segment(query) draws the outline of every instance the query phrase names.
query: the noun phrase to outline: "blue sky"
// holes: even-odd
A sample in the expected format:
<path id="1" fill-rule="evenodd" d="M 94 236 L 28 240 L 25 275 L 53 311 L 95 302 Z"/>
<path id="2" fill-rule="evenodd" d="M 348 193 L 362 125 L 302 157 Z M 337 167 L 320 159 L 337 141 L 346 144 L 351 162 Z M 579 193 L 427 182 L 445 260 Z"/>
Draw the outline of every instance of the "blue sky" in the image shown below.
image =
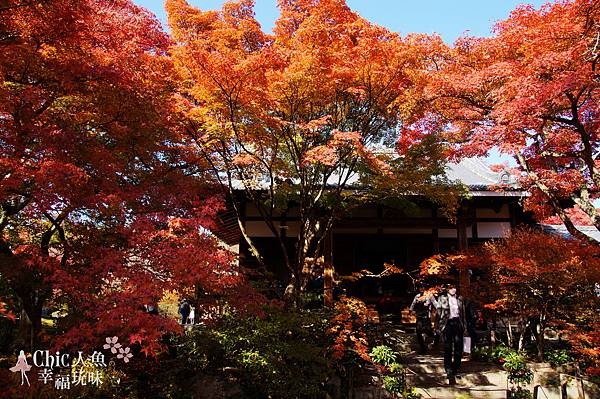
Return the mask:
<path id="1" fill-rule="evenodd" d="M 488 36 L 495 21 L 505 19 L 514 8 L 523 3 L 530 3 L 538 7 L 547 2 L 539 0 L 524 1 L 520 0 L 346 0 L 349 6 L 367 19 L 404 35 L 412 32 L 439 33 L 446 42 L 450 43 L 467 30 L 470 35 L 483 36 Z M 266 32 L 271 30 L 278 15 L 276 0 L 256 0 L 255 10 L 257 18 Z M 154 12 L 166 26 L 166 17 L 163 6 L 163 0 L 132 0 L 137 4 L 145 7 Z M 188 0 L 189 3 L 202 9 L 219 9 L 224 0 Z"/>

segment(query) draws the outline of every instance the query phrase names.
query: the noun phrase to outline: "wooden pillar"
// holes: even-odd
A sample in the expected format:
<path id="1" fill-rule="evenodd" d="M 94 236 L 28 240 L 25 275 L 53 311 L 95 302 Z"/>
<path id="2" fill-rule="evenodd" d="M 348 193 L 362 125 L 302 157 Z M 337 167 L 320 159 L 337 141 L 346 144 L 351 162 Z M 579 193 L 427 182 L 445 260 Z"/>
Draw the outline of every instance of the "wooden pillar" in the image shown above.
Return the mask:
<path id="1" fill-rule="evenodd" d="M 382 205 L 378 204 L 377 207 L 377 233 L 378 235 L 382 235 L 383 233 L 383 228 L 382 224 L 383 216 L 383 209 Z"/>
<path id="2" fill-rule="evenodd" d="M 327 307 L 332 307 L 334 302 L 333 294 L 334 278 L 333 253 L 332 239 L 332 235 L 331 231 L 329 231 L 324 241 L 324 269 L 323 273 L 324 289 L 324 305 Z"/>
<path id="3" fill-rule="evenodd" d="M 433 211 L 433 241 L 434 239 L 433 246 L 434 254 L 439 254 L 440 252 L 439 230 L 438 208 L 434 206 Z"/>
<path id="4" fill-rule="evenodd" d="M 510 220 L 512 230 L 513 229 L 518 226 L 517 225 L 517 214 L 516 203 L 511 201 L 508 205 Z"/>
<path id="5" fill-rule="evenodd" d="M 457 222 L 458 247 L 459 251 L 466 251 L 468 247 L 467 220 L 459 214 Z M 468 270 L 462 268 L 459 272 L 459 280 L 460 292 L 462 296 L 468 295 L 470 283 L 470 280 Z"/>
<path id="6" fill-rule="evenodd" d="M 464 251 L 468 249 L 468 242 L 467 227 L 466 220 L 463 218 L 459 217 L 457 223 L 457 225 L 458 247 L 459 251 Z"/>

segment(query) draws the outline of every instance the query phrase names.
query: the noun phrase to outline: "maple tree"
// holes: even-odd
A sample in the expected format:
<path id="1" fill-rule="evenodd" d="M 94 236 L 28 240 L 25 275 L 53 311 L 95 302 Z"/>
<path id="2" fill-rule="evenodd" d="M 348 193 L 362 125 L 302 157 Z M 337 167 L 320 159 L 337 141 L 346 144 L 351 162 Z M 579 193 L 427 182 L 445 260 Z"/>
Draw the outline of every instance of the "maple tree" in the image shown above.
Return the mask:
<path id="1" fill-rule="evenodd" d="M 330 324 L 327 334 L 331 336 L 334 342 L 331 346 L 332 355 L 334 359 L 342 359 L 347 357 L 358 356 L 363 360 L 369 362 L 371 361 L 368 352 L 368 342 L 366 333 L 363 328 L 369 323 L 368 313 L 368 309 L 365 303 L 358 299 L 343 296 L 335 303 L 335 313 L 329 322 Z"/>
<path id="2" fill-rule="evenodd" d="M 600 333 L 597 326 L 600 325 L 600 318 L 596 309 L 589 309 L 577 315 L 576 323 L 567 323 L 564 329 L 570 332 L 568 339 L 573 349 L 578 355 L 580 359 L 585 366 L 585 371 L 591 375 L 600 376 Z"/>
<path id="3" fill-rule="evenodd" d="M 467 297 L 483 305 L 487 312 L 491 312 L 491 317 L 501 317 L 508 327 L 507 332 L 508 345 L 522 349 L 528 332 L 535 336 L 539 359 L 543 359 L 545 329 L 551 327 L 564 334 L 575 352 L 579 353 L 590 374 L 597 374 L 600 361 L 600 348 L 596 326 L 599 300 L 596 290 L 600 281 L 600 248 L 585 240 L 569 239 L 529 227 L 519 227 L 508 238 L 493 240 L 459 253 L 434 255 L 420 263 L 420 278 L 434 286 L 426 292 L 438 293 L 440 286 L 438 282 L 454 278 L 462 270 L 472 270 L 470 288 Z M 520 326 L 520 333 L 517 340 L 511 327 L 515 323 Z"/>
<path id="4" fill-rule="evenodd" d="M 592 219 L 584 212 L 578 207 L 565 209 L 565 214 L 567 214 L 570 221 L 576 226 L 594 226 Z M 563 223 L 561 219 L 558 215 L 554 215 L 542 221 L 542 223 L 546 224 L 559 225 Z"/>
<path id="5" fill-rule="evenodd" d="M 588 239 L 574 227 L 578 219 L 565 210 L 576 205 L 596 227 L 600 229 L 600 214 L 593 203 L 598 197 L 600 184 L 598 127 L 599 79 L 597 66 L 600 54 L 599 31 L 600 6 L 596 0 L 566 0 L 546 4 L 539 9 L 529 5 L 523 5 L 514 10 L 508 19 L 497 24 L 494 30 L 495 36 L 488 38 L 463 37 L 452 46 L 438 52 L 438 72 L 433 74 L 428 96 L 438 114 L 448 122 L 447 140 L 455 146 L 455 156 L 485 155 L 491 148 L 498 148 L 502 153 L 514 156 L 521 172 L 520 185 L 531 193 L 525 202 L 542 220 L 556 214 L 573 235 L 583 239 Z"/>
<path id="6" fill-rule="evenodd" d="M 209 164 L 235 210 L 242 235 L 260 266 L 266 268 L 264 257 L 245 227 L 242 218 L 244 200 L 253 205 L 277 241 L 295 293 L 303 289 L 311 272 L 319 261 L 326 237 L 337 217 L 364 193 L 358 188 L 369 186 L 388 196 L 410 193 L 429 195 L 437 203 L 456 203 L 449 190 L 440 189 L 444 182 L 444 153 L 436 138 L 439 128 L 435 118 L 427 115 L 419 100 L 432 64 L 430 55 L 442 41 L 437 37 L 416 35 L 405 38 L 367 21 L 349 9 L 344 0 L 284 0 L 277 2 L 281 12 L 272 35 L 264 33 L 254 17 L 253 0 L 227 1 L 221 11 L 200 11 L 183 0 L 167 0 L 166 7 L 175 45 L 171 50 L 179 75 L 179 105 L 182 117 L 181 129 L 187 136 L 190 153 Z M 290 213 L 299 219 L 298 233 L 288 236 L 275 218 Z"/>
<path id="7" fill-rule="evenodd" d="M 521 228 L 514 231 L 508 238 L 488 242 L 455 259 L 455 265 L 459 268 L 467 267 L 483 273 L 484 277 L 473 282 L 473 292 L 479 294 L 478 298 L 488 309 L 522 320 L 523 330 L 521 341 L 526 331 L 531 331 L 536 338 L 538 357 L 543 359 L 545 329 L 550 326 L 561 328 L 573 339 L 577 336 L 575 332 L 586 335 L 587 326 L 583 316 L 597 308 L 598 302 L 594 284 L 600 281 L 600 273 L 599 248 L 584 241 L 552 235 L 530 228 Z"/>
<path id="8" fill-rule="evenodd" d="M 58 345 L 94 345 L 109 335 L 141 344 L 146 353 L 157 351 L 161 334 L 179 329 L 175 321 L 143 311 L 144 304 L 157 304 L 166 290 L 191 290 L 199 284 L 208 292 L 222 292 L 243 281 L 230 252 L 221 246 L 216 238 L 207 233 L 223 203 L 211 187 L 210 176 L 204 176 L 197 161 L 191 169 L 178 147 L 179 139 L 171 124 L 172 66 L 166 51 L 171 42 L 154 16 L 127 0 L 26 1 L 10 0 L 0 3 L 0 249 L 0 274 L 8 281 L 33 328 L 32 341 L 40 337 L 42 308 L 49 305 L 66 310 L 66 316 L 58 319 L 57 330 L 62 333 L 54 343 Z"/>

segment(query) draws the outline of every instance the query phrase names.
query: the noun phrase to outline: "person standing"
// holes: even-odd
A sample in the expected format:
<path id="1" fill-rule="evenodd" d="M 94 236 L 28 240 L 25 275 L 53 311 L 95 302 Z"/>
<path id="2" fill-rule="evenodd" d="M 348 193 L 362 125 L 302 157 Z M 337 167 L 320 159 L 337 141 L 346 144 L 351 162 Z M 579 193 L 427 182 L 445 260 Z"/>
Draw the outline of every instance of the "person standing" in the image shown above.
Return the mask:
<path id="1" fill-rule="evenodd" d="M 427 351 L 427 344 L 426 346 L 424 335 L 427 335 L 435 340 L 435 336 L 432 329 L 431 314 L 434 307 L 437 307 L 437 302 L 435 298 L 432 294 L 426 294 L 423 292 L 419 292 L 414 298 L 409 310 L 416 313 L 416 336 L 420 349 L 419 353 L 424 355 Z"/>
<path id="2" fill-rule="evenodd" d="M 179 308 L 179 312 L 181 315 L 181 324 L 184 325 L 188 323 L 188 319 L 190 314 L 191 308 L 190 304 L 188 303 L 186 299 L 183 299 L 181 303 Z"/>
<path id="3" fill-rule="evenodd" d="M 447 293 L 443 295 L 438 299 L 439 325 L 440 330 L 444 339 L 444 366 L 450 384 L 455 384 L 455 379 L 460 368 L 463 351 L 463 340 L 466 330 L 466 316 L 463 298 L 457 295 L 456 285 L 450 283 L 447 288 Z"/>
<path id="4" fill-rule="evenodd" d="M 480 312 L 478 307 L 476 303 L 472 300 L 467 299 L 464 301 L 466 320 L 466 327 L 468 335 L 471 339 L 471 352 L 478 344 L 477 323 L 479 322 L 480 316 Z"/>
<path id="5" fill-rule="evenodd" d="M 195 309 L 192 305 L 191 308 L 189 316 L 189 323 L 192 325 L 196 324 L 195 323 Z"/>

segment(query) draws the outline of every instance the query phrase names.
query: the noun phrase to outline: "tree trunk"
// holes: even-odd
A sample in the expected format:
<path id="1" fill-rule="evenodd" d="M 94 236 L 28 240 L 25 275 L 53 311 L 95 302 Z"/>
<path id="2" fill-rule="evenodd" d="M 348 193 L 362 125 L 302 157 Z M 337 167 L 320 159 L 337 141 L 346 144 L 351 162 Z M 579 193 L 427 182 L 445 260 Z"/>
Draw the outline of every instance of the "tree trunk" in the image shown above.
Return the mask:
<path id="1" fill-rule="evenodd" d="M 36 348 L 40 341 L 40 334 L 42 330 L 42 319 L 41 308 L 39 310 L 34 308 L 32 314 L 28 315 L 32 324 L 32 336 L 31 343 L 32 349 L 31 347 L 32 353 Z"/>
<path id="2" fill-rule="evenodd" d="M 36 348 L 39 342 L 39 336 L 41 332 L 42 328 L 42 311 L 43 301 L 39 301 L 31 300 L 28 298 L 21 297 L 24 311 L 30 323 L 31 330 L 30 331 L 30 350 L 33 352 Z"/>
<path id="3" fill-rule="evenodd" d="M 541 323 L 537 323 L 534 327 L 536 341 L 538 362 L 543 362 L 544 358 L 544 346 L 545 342 L 544 337 L 544 327 Z"/>
<path id="4" fill-rule="evenodd" d="M 521 322 L 522 327 L 521 332 L 519 338 L 518 345 L 518 349 L 520 352 L 523 348 L 525 336 L 526 333 L 528 328 L 529 328 L 529 324 L 527 321 L 523 326 L 523 322 Z"/>
<path id="5" fill-rule="evenodd" d="M 496 346 L 496 334 L 497 322 L 497 318 L 495 314 L 493 315 L 492 326 L 490 332 L 490 343 L 492 348 L 495 348 Z"/>
<path id="6" fill-rule="evenodd" d="M 284 300 L 287 307 L 296 308 L 298 304 L 299 295 L 299 291 L 297 288 L 297 281 L 298 279 L 295 274 L 292 274 L 290 281 L 286 287 L 284 293 Z"/>
<path id="7" fill-rule="evenodd" d="M 517 153 L 516 156 L 522 169 L 532 178 L 535 185 L 539 190 L 547 196 L 548 202 L 564 224 L 568 232 L 573 236 L 585 242 L 590 242 L 595 244 L 595 241 L 591 238 L 577 229 L 570 217 L 566 212 L 559 199 L 556 195 L 538 176 L 538 175 L 530 170 L 528 162 L 522 154 Z M 589 207 L 580 197 L 575 195 L 571 197 L 584 211 L 588 210 L 588 214 L 594 222 L 600 223 L 600 219 L 596 219 L 597 213 L 594 206 L 594 212 L 589 211 Z M 600 229 L 600 224 L 595 224 L 598 229 Z"/>
<path id="8" fill-rule="evenodd" d="M 31 348 L 33 345 L 31 340 L 32 334 L 31 322 L 28 317 L 24 309 L 21 309 L 20 313 L 18 333 L 18 337 L 15 342 L 22 346 L 24 349 L 28 344 Z"/>
<path id="9" fill-rule="evenodd" d="M 334 300 L 333 295 L 333 266 L 329 262 L 325 262 L 323 277 L 324 281 L 324 306 L 331 308 L 333 305 Z"/>

